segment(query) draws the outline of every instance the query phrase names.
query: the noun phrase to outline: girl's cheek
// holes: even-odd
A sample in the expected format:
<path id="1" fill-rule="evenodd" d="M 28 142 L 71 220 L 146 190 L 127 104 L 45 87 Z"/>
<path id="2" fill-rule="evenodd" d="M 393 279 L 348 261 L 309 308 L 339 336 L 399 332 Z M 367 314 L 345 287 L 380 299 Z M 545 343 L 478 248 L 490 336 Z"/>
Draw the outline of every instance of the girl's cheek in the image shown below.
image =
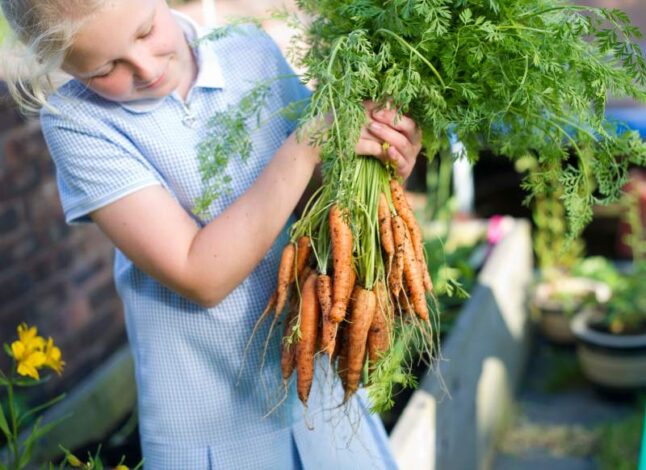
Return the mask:
<path id="1" fill-rule="evenodd" d="M 131 78 L 127 77 L 123 73 L 115 72 L 115 73 L 107 77 L 100 78 L 90 83 L 90 87 L 95 90 L 99 94 L 110 99 L 117 99 L 127 97 L 132 91 L 132 82 Z"/>

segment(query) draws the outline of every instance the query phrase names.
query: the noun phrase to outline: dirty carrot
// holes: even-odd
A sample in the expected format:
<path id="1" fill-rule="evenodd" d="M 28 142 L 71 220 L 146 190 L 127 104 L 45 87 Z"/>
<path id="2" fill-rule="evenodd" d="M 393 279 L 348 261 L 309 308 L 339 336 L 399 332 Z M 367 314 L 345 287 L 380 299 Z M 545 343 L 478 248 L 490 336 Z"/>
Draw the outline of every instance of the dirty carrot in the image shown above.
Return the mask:
<path id="1" fill-rule="evenodd" d="M 403 220 L 410 233 L 411 243 L 417 260 L 420 265 L 421 273 L 423 277 L 423 282 L 426 292 L 432 293 L 433 289 L 432 283 L 425 260 L 423 245 L 423 238 L 421 230 L 412 210 L 407 200 L 403 189 L 399 182 L 395 179 L 391 179 L 390 184 L 392 200 L 397 213 Z"/>
<path id="2" fill-rule="evenodd" d="M 398 247 L 403 247 L 404 259 L 404 275 L 408 288 L 409 299 L 417 315 L 423 320 L 428 320 L 428 308 L 426 303 L 423 276 L 420 270 L 420 265 L 416 257 L 410 241 L 408 232 L 402 218 L 398 216 L 393 216 L 393 233 L 395 238 L 395 242 Z"/>
<path id="3" fill-rule="evenodd" d="M 355 275 L 352 262 L 353 239 L 351 230 L 348 224 L 344 219 L 344 215 L 339 207 L 335 205 L 329 210 L 329 224 L 331 240 L 333 260 L 334 281 L 333 288 L 333 305 L 330 314 L 330 318 L 337 323 L 341 321 L 345 316 L 349 298 L 352 292 L 355 279 Z"/>
<path id="4" fill-rule="evenodd" d="M 314 357 L 316 349 L 318 325 L 320 316 L 320 309 L 316 293 L 316 282 L 317 276 L 315 272 L 311 272 L 306 279 L 301 291 L 300 326 L 300 338 L 296 348 L 297 386 L 298 397 L 306 407 L 314 375 Z"/>
<path id="5" fill-rule="evenodd" d="M 347 386 L 345 392 L 345 402 L 358 388 L 366 353 L 367 337 L 376 309 L 376 300 L 375 295 L 371 290 L 367 290 L 357 286 L 354 290 L 352 296 L 352 308 L 345 341 L 347 349 Z"/>
<path id="6" fill-rule="evenodd" d="M 293 279 L 295 248 L 294 244 L 288 243 L 285 247 L 282 253 L 278 273 L 278 283 L 276 291 L 277 295 L 276 308 L 276 316 L 280 315 L 285 305 L 288 296 L 289 286 Z"/>
<path id="7" fill-rule="evenodd" d="M 296 278 L 300 276 L 308 262 L 311 251 L 311 247 L 310 238 L 307 236 L 302 236 L 297 240 L 296 251 Z"/>
<path id="8" fill-rule="evenodd" d="M 392 265 L 388 274 L 388 281 L 390 290 L 394 298 L 398 297 L 402 288 L 404 265 L 404 240 L 406 237 L 406 231 L 405 226 L 398 215 L 391 217 L 391 222 L 395 251 L 395 256 Z"/>
<path id="9" fill-rule="evenodd" d="M 389 262 L 395 251 L 392 230 L 390 210 L 385 195 L 381 192 L 378 205 L 378 218 L 381 244 L 388 257 Z"/>
<path id="10" fill-rule="evenodd" d="M 388 300 L 388 293 L 383 283 L 377 283 L 373 290 L 377 303 L 372 322 L 369 329 L 367 340 L 369 366 L 370 376 L 377 362 L 388 349 L 390 345 L 390 331 L 391 325 L 390 306 Z"/>
<path id="11" fill-rule="evenodd" d="M 295 367 L 295 352 L 296 348 L 294 343 L 289 341 L 289 338 L 298 319 L 299 301 L 297 296 L 293 296 L 290 301 L 288 312 L 285 322 L 285 328 L 283 334 L 281 346 L 281 369 L 283 381 L 285 385 L 291 376 Z"/>
<path id="12" fill-rule="evenodd" d="M 331 362 L 335 347 L 338 323 L 331 320 L 330 315 L 332 304 L 332 280 L 329 275 L 319 274 L 317 281 L 317 295 L 321 308 L 322 317 L 321 334 L 321 344 L 320 349 L 327 354 Z"/>

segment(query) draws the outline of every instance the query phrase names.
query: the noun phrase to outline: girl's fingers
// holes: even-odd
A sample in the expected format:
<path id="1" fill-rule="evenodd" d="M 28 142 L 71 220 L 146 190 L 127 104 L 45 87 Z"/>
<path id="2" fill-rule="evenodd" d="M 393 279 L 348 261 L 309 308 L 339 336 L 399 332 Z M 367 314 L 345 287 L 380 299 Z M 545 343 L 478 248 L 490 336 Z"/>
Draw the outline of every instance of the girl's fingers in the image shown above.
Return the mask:
<path id="1" fill-rule="evenodd" d="M 421 141 L 421 133 L 416 124 L 412 119 L 404 115 L 399 116 L 395 110 L 383 109 L 373 109 L 371 113 L 372 118 L 377 121 L 401 132 L 406 136 L 411 143 L 416 144 Z"/>
<path id="2" fill-rule="evenodd" d="M 404 179 L 407 179 L 412 171 L 415 162 L 415 158 L 407 158 L 393 146 L 388 147 L 385 151 L 381 142 L 378 142 L 372 139 L 360 139 L 356 147 L 357 154 L 374 156 L 385 164 L 390 164 L 394 166 L 398 175 Z"/>
<path id="3" fill-rule="evenodd" d="M 369 131 L 364 127 L 362 127 L 360 135 L 360 139 L 372 140 L 381 144 L 383 141 Z"/>
<path id="4" fill-rule="evenodd" d="M 417 154 L 414 151 L 414 147 L 412 143 L 405 134 L 385 124 L 375 121 L 374 121 L 369 124 L 369 129 L 371 133 L 383 141 L 388 143 L 398 149 L 400 153 L 406 155 Z"/>
<path id="5" fill-rule="evenodd" d="M 396 148 L 391 146 L 387 151 L 387 159 L 392 162 L 396 169 L 398 176 L 405 180 L 409 177 L 412 171 L 415 160 L 410 161 L 401 154 Z"/>
<path id="6" fill-rule="evenodd" d="M 367 114 L 369 115 L 371 113 L 375 110 L 376 110 L 376 106 L 377 106 L 375 102 L 370 100 L 367 100 L 363 102 L 363 104 Z"/>
<path id="7" fill-rule="evenodd" d="M 389 159 L 382 147 L 382 143 L 378 141 L 371 139 L 360 139 L 355 148 L 356 153 L 359 155 L 368 155 L 376 157 L 382 161 L 382 162 L 387 163 Z"/>

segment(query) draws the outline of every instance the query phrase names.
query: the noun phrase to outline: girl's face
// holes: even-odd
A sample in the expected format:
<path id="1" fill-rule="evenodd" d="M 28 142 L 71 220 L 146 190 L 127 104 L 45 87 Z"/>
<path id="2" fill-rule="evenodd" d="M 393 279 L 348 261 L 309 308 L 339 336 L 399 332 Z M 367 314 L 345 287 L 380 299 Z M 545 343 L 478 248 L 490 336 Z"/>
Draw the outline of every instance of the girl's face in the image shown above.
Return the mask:
<path id="1" fill-rule="evenodd" d="M 64 62 L 63 70 L 84 83 L 97 94 L 111 101 L 122 102 L 163 97 L 177 89 L 181 96 L 185 97 L 196 74 L 196 66 L 182 30 L 173 17 L 164 0 L 115 0 L 89 18 L 78 33 Z"/>

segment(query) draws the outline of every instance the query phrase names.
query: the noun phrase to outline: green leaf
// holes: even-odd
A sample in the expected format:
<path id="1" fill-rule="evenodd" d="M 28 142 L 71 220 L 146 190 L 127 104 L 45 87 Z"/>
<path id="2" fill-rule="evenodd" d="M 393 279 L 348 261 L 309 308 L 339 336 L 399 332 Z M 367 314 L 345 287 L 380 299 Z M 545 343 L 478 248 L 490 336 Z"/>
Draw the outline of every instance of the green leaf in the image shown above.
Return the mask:
<path id="1" fill-rule="evenodd" d="M 144 459 L 143 459 L 131 470 L 138 470 L 143 469 L 144 461 Z"/>
<path id="2" fill-rule="evenodd" d="M 472 22 L 472 15 L 473 17 L 471 10 L 467 8 L 461 12 L 459 16 L 459 17 L 463 24 L 467 25 L 468 24 Z"/>
<path id="3" fill-rule="evenodd" d="M 30 377 L 15 379 L 13 383 L 17 386 L 25 388 L 38 386 L 48 382 L 51 380 L 51 376 L 45 376 L 39 379 L 34 379 Z"/>
<path id="4" fill-rule="evenodd" d="M 48 423 L 43 426 L 41 424 L 43 418 L 39 417 L 34 424 L 31 431 L 23 443 L 23 454 L 20 461 L 20 468 L 23 468 L 29 464 L 31 459 L 31 452 L 34 445 L 41 438 L 50 432 L 63 421 L 69 417 L 67 415 L 63 417 Z"/>
<path id="5" fill-rule="evenodd" d="M 0 403 L 0 429 L 6 437 L 8 440 L 11 435 L 9 428 L 9 426 L 5 416 L 3 407 L 2 407 Z"/>
<path id="6" fill-rule="evenodd" d="M 65 398 L 65 393 L 58 396 L 43 404 L 37 406 L 29 410 L 22 415 L 18 421 L 18 426 L 27 418 L 43 410 L 48 408 L 61 401 Z"/>

